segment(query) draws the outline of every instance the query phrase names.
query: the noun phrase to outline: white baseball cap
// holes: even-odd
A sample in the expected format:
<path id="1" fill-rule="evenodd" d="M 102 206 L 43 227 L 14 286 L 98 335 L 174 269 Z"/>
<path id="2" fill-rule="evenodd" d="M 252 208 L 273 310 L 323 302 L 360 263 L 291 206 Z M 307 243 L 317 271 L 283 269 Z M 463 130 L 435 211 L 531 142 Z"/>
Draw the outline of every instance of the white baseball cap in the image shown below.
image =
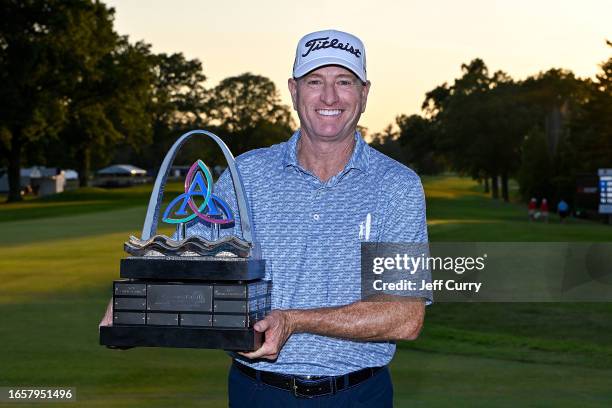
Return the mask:
<path id="1" fill-rule="evenodd" d="M 350 70 L 365 83 L 367 81 L 365 49 L 364 45 L 360 39 L 353 35 L 345 32 L 334 30 L 324 30 L 308 34 L 301 38 L 297 46 L 295 59 L 293 67 L 293 77 L 298 78 L 303 76 L 317 68 L 327 65 L 337 65 L 342 66 Z"/>

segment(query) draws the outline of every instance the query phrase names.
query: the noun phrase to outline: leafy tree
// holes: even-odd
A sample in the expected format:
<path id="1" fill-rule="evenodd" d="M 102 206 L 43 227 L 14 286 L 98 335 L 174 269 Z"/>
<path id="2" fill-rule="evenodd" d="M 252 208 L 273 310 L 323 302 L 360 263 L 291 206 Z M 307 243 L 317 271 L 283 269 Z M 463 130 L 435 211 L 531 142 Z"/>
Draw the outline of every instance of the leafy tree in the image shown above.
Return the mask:
<path id="1" fill-rule="evenodd" d="M 400 142 L 406 148 L 405 157 L 422 173 L 426 163 L 417 162 L 428 157 L 435 158 L 443 157 L 453 169 L 478 179 L 491 180 L 491 192 L 494 199 L 500 195 L 498 182 L 501 178 L 501 196 L 508 201 L 508 179 L 515 174 L 518 178 L 524 199 L 534 195 L 555 199 L 559 197 L 571 200 L 576 176 L 583 172 L 593 173 L 599 167 L 609 167 L 612 156 L 612 57 L 601 64 L 601 70 L 594 81 L 577 78 L 570 70 L 552 69 L 516 82 L 501 70 L 490 75 L 484 61 L 477 59 L 461 66 L 462 74 L 451 84 L 445 83 L 428 92 L 422 105 L 424 116 L 399 116 Z"/>
<path id="2" fill-rule="evenodd" d="M 128 146 L 137 149 L 151 141 L 151 116 L 148 109 L 152 79 L 151 66 L 151 57 L 148 45 L 142 43 L 130 44 L 126 36 L 109 42 L 107 51 L 91 69 L 87 71 L 83 81 L 79 82 L 72 91 L 68 108 L 68 122 L 61 134 L 62 139 L 79 172 L 80 186 L 86 186 L 93 163 L 97 166 L 108 164 L 114 151 L 120 146 Z"/>
<path id="3" fill-rule="evenodd" d="M 497 196 L 497 177 L 500 172 L 498 156 L 502 153 L 502 147 L 495 121 L 499 119 L 500 99 L 495 98 L 491 90 L 498 84 L 494 81 L 507 79 L 501 72 L 489 77 L 488 69 L 482 60 L 477 59 L 461 66 L 462 76 L 454 81 L 451 87 L 444 83 L 427 94 L 423 106 L 426 113 L 430 116 L 432 123 L 431 129 L 435 135 L 435 144 L 439 151 L 446 156 L 453 168 L 476 178 L 484 173 L 488 177 L 492 177 L 493 195 Z M 419 123 L 413 120 L 411 124 L 413 127 Z"/>
<path id="4" fill-rule="evenodd" d="M 154 56 L 154 66 L 155 80 L 152 98 L 154 117 L 154 121 L 171 127 L 180 124 L 192 123 L 201 120 L 204 113 L 206 98 L 206 90 L 203 85 L 206 80 L 201 62 L 197 59 L 186 59 L 182 53 L 167 54 L 163 53 Z"/>
<path id="5" fill-rule="evenodd" d="M 131 162 L 146 167 L 160 164 L 163 157 L 169 148 L 179 135 L 185 131 L 208 126 L 207 102 L 208 92 L 203 85 L 206 80 L 201 62 L 197 59 L 188 59 L 181 53 L 167 54 L 152 55 L 151 70 L 153 75 L 152 92 L 149 107 L 152 117 L 152 142 L 146 148 L 143 154 L 131 154 Z"/>
<path id="6" fill-rule="evenodd" d="M 0 154 L 8 161 L 9 201 L 20 201 L 20 171 L 24 152 L 46 137 L 56 136 L 63 124 L 69 102 L 68 91 L 74 84 L 84 79 L 79 73 L 92 62 L 90 56 L 98 50 L 97 24 L 111 13 L 103 4 L 84 0 L 31 0 L 27 1 L 7 0 L 0 3 L 0 82 L 0 121 L 1 137 Z"/>
<path id="7" fill-rule="evenodd" d="M 579 156 L 585 152 L 585 146 L 581 146 L 588 136 L 585 132 L 578 129 L 577 125 L 584 116 L 584 108 L 589 98 L 590 81 L 577 78 L 571 71 L 559 69 L 552 69 L 527 78 L 521 85 L 522 100 L 529 112 L 531 127 L 522 147 L 522 158 L 518 175 L 520 190 L 525 201 L 531 197 L 546 197 L 553 203 L 560 196 L 571 202 L 575 185 L 575 179 L 580 167 L 586 163 L 580 163 Z"/>
<path id="8" fill-rule="evenodd" d="M 384 154 L 402 163 L 407 163 L 407 161 L 399 139 L 399 132 L 394 128 L 393 124 L 389 124 L 380 132 L 373 133 L 370 137 L 369 145 L 374 148 L 380 151 Z M 360 130 L 363 136 L 365 134 Z"/>
<path id="9" fill-rule="evenodd" d="M 246 73 L 241 75 L 224 79 L 212 90 L 209 102 L 209 111 L 210 117 L 222 134 L 226 135 L 228 143 L 236 155 L 254 148 L 261 147 L 287 139 L 294 125 L 289 107 L 281 103 L 279 94 L 274 83 L 268 78 L 250 73 Z M 267 137 L 263 137 L 264 130 L 270 133 Z"/>
<path id="10" fill-rule="evenodd" d="M 552 191 L 549 181 L 553 176 L 551 161 L 547 149 L 546 136 L 543 131 L 534 128 L 529 133 L 524 140 L 522 152 L 521 165 L 517 175 L 521 195 L 527 198 L 534 197 L 538 198 L 545 197 L 551 197 Z"/>
<path id="11" fill-rule="evenodd" d="M 245 73 L 241 75 L 224 79 L 213 89 L 209 107 L 211 118 L 229 132 L 238 132 L 254 127 L 260 120 L 266 120 L 271 123 L 291 124 L 292 120 L 289 108 L 281 103 L 279 94 L 274 83 L 266 77 L 249 73 Z"/>
<path id="12" fill-rule="evenodd" d="M 441 85 L 426 93 L 424 102 L 422 104 L 421 108 L 424 112 L 426 117 L 432 119 L 436 118 L 444 109 L 448 102 L 452 92 L 447 83 L 446 82 Z"/>
<path id="13" fill-rule="evenodd" d="M 581 98 L 580 110 L 574 115 L 570 125 L 570 132 L 568 137 L 577 154 L 576 161 L 579 172 L 593 172 L 597 169 L 609 167 L 612 162 L 612 57 L 600 65 L 601 69 L 594 80 L 581 89 L 588 91 Z M 607 41 L 608 46 L 612 47 L 612 42 Z"/>
<path id="14" fill-rule="evenodd" d="M 415 170 L 420 174 L 437 174 L 444 170 L 445 164 L 441 156 L 437 152 L 436 147 L 435 130 L 432 121 L 419 115 L 401 115 L 396 118 L 396 122 L 399 128 L 399 144 L 406 162 Z"/>
<path id="15" fill-rule="evenodd" d="M 150 121 L 147 109 L 151 79 L 148 45 L 140 43 L 131 45 L 126 37 L 118 37 L 113 28 L 113 11 L 101 3 L 84 0 L 57 1 L 40 0 L 21 2 L 2 2 L 2 13 L 10 14 L 12 18 L 2 19 L 2 55 L 0 64 L 7 68 L 2 73 L 4 82 L 9 85 L 2 89 L 2 112 L 0 116 L 0 125 L 3 129 L 2 154 L 8 156 L 10 180 L 9 200 L 20 200 L 19 170 L 23 157 L 36 158 L 37 163 L 49 162 L 54 165 L 75 166 L 79 172 L 81 185 L 86 185 L 92 162 L 106 163 L 119 143 L 138 147 L 149 142 Z"/>
<path id="16" fill-rule="evenodd" d="M 428 120 L 415 118 L 405 123 L 404 127 L 410 126 L 413 133 L 424 132 L 427 123 L 427 136 L 421 136 L 416 145 L 422 150 L 436 151 L 444 156 L 455 170 L 467 174 L 477 179 L 491 178 L 491 193 L 494 198 L 499 197 L 499 186 L 498 181 L 501 177 L 501 195 L 506 202 L 509 198 L 508 187 L 509 177 L 517 171 L 521 155 L 521 146 L 525 135 L 531 126 L 529 112 L 524 103 L 518 84 L 502 71 L 489 74 L 486 64 L 480 59 L 476 59 L 467 64 L 462 64 L 462 76 L 457 78 L 452 85 L 444 84 L 427 93 L 422 106 Z"/>

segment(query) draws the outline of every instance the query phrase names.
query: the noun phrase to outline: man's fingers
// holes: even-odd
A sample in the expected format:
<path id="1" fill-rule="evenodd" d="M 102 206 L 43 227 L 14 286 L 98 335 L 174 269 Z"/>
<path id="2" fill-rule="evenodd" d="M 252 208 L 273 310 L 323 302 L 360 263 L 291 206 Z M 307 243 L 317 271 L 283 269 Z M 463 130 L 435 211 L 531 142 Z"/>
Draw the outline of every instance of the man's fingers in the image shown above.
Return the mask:
<path id="1" fill-rule="evenodd" d="M 278 358 L 278 354 L 274 354 L 258 356 L 249 356 L 249 354 L 240 352 L 237 354 L 239 354 L 249 359 L 258 359 L 275 360 Z"/>
<path id="2" fill-rule="evenodd" d="M 263 345 L 259 349 L 252 352 L 244 353 L 240 353 L 245 357 L 251 359 L 261 358 L 263 356 L 270 354 L 269 348 L 270 347 L 265 344 Z"/>
<path id="3" fill-rule="evenodd" d="M 282 332 L 282 320 L 279 320 L 279 316 L 272 314 L 254 324 L 254 329 L 258 332 L 266 332 L 266 339 L 260 348 L 252 352 L 239 352 L 240 355 L 250 359 L 265 358 L 263 359 L 273 360 L 277 359 L 281 347 L 286 339 L 280 339 L 278 334 L 280 329 L 281 334 Z"/>
<path id="4" fill-rule="evenodd" d="M 262 358 L 266 358 L 270 359 L 270 357 L 277 354 L 276 349 L 275 351 L 270 343 L 264 343 L 259 349 L 252 352 L 239 352 L 239 354 L 247 358 L 251 359 Z"/>
<path id="5" fill-rule="evenodd" d="M 104 326 L 108 326 L 112 325 L 113 321 L 112 317 L 113 315 L 113 308 L 112 299 L 111 299 L 108 304 L 103 317 L 99 324 L 99 327 Z"/>
<path id="6" fill-rule="evenodd" d="M 270 324 L 268 320 L 266 319 L 259 321 L 254 325 L 254 329 L 259 332 L 264 332 L 269 329 Z"/>

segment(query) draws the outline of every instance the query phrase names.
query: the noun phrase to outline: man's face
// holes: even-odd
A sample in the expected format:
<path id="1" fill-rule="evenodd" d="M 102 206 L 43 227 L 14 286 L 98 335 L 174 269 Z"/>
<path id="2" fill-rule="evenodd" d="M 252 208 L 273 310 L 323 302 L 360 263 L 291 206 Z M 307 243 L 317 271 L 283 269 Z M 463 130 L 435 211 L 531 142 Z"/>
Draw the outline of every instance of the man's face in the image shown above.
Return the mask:
<path id="1" fill-rule="evenodd" d="M 337 141 L 353 135 L 360 117 L 365 110 L 370 83 L 363 84 L 351 71 L 339 66 L 326 66 L 315 70 L 297 80 L 290 78 L 288 83 L 294 107 L 298 114 L 302 131 L 311 137 L 323 141 Z"/>

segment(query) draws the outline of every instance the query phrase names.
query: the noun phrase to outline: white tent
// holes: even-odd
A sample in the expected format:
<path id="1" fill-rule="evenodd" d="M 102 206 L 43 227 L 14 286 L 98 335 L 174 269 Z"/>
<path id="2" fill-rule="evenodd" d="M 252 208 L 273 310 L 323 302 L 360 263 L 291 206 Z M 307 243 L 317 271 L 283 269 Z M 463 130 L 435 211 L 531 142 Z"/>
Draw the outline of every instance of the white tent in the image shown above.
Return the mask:
<path id="1" fill-rule="evenodd" d="M 124 164 L 118 164 L 116 165 L 112 165 L 108 167 L 102 169 L 97 172 L 98 175 L 105 176 L 126 176 L 130 175 L 133 176 L 146 176 L 147 172 L 145 170 L 132 165 Z"/>

